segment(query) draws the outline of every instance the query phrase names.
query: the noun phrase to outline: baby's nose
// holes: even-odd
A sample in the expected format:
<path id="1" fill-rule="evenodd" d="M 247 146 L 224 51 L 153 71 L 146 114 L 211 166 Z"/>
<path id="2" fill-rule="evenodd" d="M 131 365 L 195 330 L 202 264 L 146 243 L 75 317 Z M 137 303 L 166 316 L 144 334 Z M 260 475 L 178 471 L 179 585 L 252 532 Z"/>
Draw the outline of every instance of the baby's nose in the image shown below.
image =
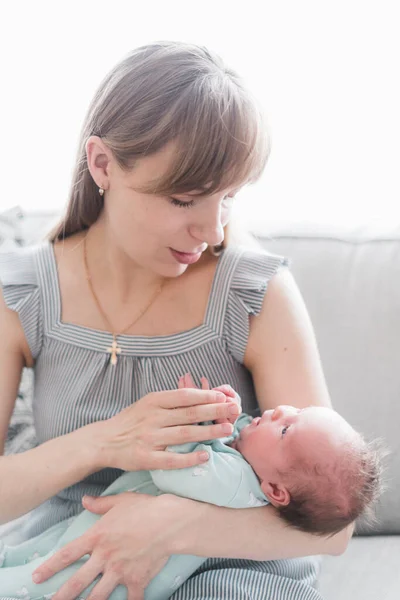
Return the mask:
<path id="1" fill-rule="evenodd" d="M 274 410 L 271 416 L 271 420 L 273 421 L 277 420 L 281 417 L 283 413 L 282 406 L 277 406 Z"/>
<path id="2" fill-rule="evenodd" d="M 278 405 L 274 410 L 274 411 L 271 416 L 271 420 L 273 421 L 278 420 L 287 413 L 290 412 L 290 407 L 286 405 Z"/>

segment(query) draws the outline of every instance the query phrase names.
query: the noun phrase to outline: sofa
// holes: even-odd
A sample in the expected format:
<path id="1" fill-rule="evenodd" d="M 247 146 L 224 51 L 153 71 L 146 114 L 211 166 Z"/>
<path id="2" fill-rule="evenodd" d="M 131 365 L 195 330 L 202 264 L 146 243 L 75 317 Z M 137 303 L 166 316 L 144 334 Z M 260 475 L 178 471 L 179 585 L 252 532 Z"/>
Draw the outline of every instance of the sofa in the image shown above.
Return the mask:
<path id="1" fill-rule="evenodd" d="M 326 378 L 334 406 L 354 427 L 370 439 L 381 438 L 391 454 L 385 460 L 385 480 L 388 488 L 376 508 L 377 523 L 373 529 L 366 529 L 361 521 L 346 552 L 338 557 L 323 557 L 319 588 L 325 600 L 400 600 L 400 434 L 400 372 L 398 348 L 400 337 L 400 228 L 339 228 L 302 224 L 287 225 L 254 231 L 266 251 L 287 255 L 291 260 L 291 268 L 307 305 L 314 327 Z M 57 215 L 52 213 L 25 214 L 17 208 L 0 216 L 0 250 L 28 244 L 40 239 L 55 221 Z M 25 371 L 9 431 L 6 452 L 20 452 L 34 443 L 34 432 L 31 419 L 31 374 Z"/>
<path id="2" fill-rule="evenodd" d="M 359 431 L 369 439 L 380 438 L 391 454 L 384 461 L 384 478 L 387 488 L 376 508 L 377 523 L 373 529 L 368 529 L 360 522 L 346 552 L 338 557 L 323 557 L 319 587 L 325 600 L 400 600 L 400 379 L 399 356 L 400 324 L 400 227 L 372 227 L 346 228 L 299 224 L 291 226 L 270 228 L 268 232 L 256 232 L 264 248 L 271 252 L 283 254 L 291 258 L 291 269 L 302 293 L 313 323 L 328 386 L 334 407 Z"/>

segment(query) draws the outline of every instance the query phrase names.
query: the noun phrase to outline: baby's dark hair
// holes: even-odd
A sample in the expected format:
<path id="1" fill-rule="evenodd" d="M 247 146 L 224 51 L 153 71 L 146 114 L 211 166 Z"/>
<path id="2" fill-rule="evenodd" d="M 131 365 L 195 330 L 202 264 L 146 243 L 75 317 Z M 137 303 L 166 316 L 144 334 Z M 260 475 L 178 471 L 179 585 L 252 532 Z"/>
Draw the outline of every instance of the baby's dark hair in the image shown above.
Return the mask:
<path id="1" fill-rule="evenodd" d="M 313 464 L 301 457 L 297 458 L 291 469 L 290 475 L 294 483 L 289 488 L 291 499 L 289 504 L 278 508 L 280 516 L 289 524 L 303 531 L 323 536 L 336 534 L 362 515 L 369 525 L 375 524 L 376 520 L 374 515 L 373 506 L 383 491 L 382 475 L 383 467 L 383 459 L 388 453 L 379 439 L 368 443 L 360 436 L 357 442 L 344 443 L 341 447 L 340 452 L 326 460 L 319 460 Z"/>

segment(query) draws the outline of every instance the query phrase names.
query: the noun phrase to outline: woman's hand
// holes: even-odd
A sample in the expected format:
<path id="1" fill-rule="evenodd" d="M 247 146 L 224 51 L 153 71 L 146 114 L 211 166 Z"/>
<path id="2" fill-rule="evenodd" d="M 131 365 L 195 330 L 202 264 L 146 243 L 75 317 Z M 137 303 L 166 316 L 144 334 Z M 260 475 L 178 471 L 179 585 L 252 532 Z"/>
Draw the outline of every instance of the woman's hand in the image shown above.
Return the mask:
<path id="1" fill-rule="evenodd" d="M 241 401 L 240 397 L 230 385 L 226 384 L 213 388 L 214 391 L 223 393 L 225 395 L 227 403 L 234 407 L 235 403 L 238 407 L 238 412 L 233 408 L 230 412 L 227 417 L 223 418 L 215 419 L 216 424 L 229 423 L 234 424 L 241 411 Z M 179 389 L 190 388 L 197 389 L 197 388 L 190 374 L 186 374 L 180 378 L 178 384 Z M 206 377 L 201 377 L 202 390 L 210 390 L 210 386 Z"/>
<path id="2" fill-rule="evenodd" d="M 33 579 L 37 583 L 44 581 L 89 553 L 90 558 L 59 590 L 51 600 L 74 600 L 101 575 L 101 579 L 90 592 L 88 600 L 106 600 L 118 585 L 123 585 L 128 589 L 128 600 L 142 600 L 144 591 L 151 580 L 161 569 L 174 551 L 174 542 L 184 529 L 193 519 L 192 505 L 196 503 L 201 508 L 201 504 L 166 494 L 158 497 L 129 492 L 117 495 L 85 499 L 84 506 L 92 512 L 104 516 L 80 537 L 66 545 L 40 566 L 34 573 L 39 579 Z"/>
<path id="3" fill-rule="evenodd" d="M 182 454 L 164 451 L 169 446 L 223 437 L 232 433 L 232 425 L 227 421 L 233 417 L 236 419 L 240 411 L 236 403 L 228 402 L 224 393 L 205 389 L 180 389 L 171 391 L 157 392 L 149 394 L 108 420 L 93 424 L 101 433 L 101 448 L 98 468 L 113 467 L 127 471 L 184 468 L 197 465 L 208 460 L 208 454 L 200 452 Z M 199 427 L 195 424 L 206 421 L 220 421 L 224 422 Z"/>

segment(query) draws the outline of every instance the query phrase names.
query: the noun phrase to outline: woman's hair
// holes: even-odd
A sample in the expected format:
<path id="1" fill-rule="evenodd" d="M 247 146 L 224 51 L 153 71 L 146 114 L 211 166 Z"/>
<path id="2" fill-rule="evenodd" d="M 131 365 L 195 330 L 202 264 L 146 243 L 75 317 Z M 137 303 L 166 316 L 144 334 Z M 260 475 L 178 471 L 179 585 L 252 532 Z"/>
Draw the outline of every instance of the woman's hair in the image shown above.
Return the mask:
<path id="1" fill-rule="evenodd" d="M 269 143 L 266 124 L 259 103 L 246 88 L 241 78 L 223 63 L 221 58 L 204 47 L 182 42 L 160 41 L 136 48 L 125 57 L 108 73 L 99 86 L 89 107 L 82 127 L 66 213 L 49 237 L 53 242 L 88 228 L 98 219 L 103 207 L 103 199 L 88 169 L 85 145 L 91 135 L 99 136 L 111 151 L 121 169 L 128 171 L 134 167 L 137 160 L 155 153 L 173 140 L 176 144 L 176 151 L 169 171 L 140 192 L 169 195 L 198 190 L 212 194 L 236 185 L 243 185 L 257 181 L 263 172 L 269 153 Z"/>

